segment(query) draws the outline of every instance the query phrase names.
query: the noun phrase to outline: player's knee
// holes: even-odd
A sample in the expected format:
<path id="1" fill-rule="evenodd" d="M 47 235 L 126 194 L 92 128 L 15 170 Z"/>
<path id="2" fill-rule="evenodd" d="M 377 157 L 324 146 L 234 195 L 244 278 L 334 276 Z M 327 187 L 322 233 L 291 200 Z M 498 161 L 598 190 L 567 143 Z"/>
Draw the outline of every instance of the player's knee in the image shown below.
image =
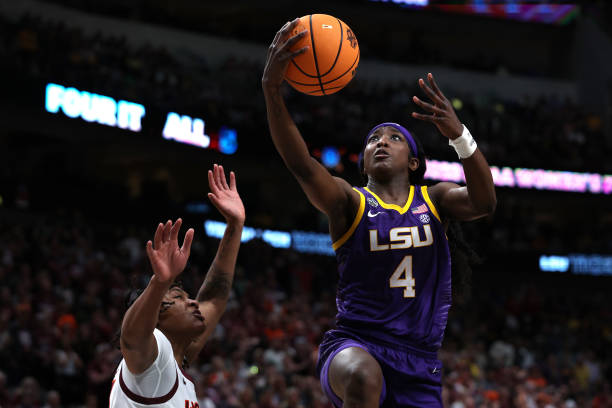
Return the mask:
<path id="1" fill-rule="evenodd" d="M 345 406 L 349 407 L 373 407 L 378 406 L 383 382 L 383 377 L 381 368 L 377 361 L 366 351 L 360 348 L 354 347 L 350 347 L 337 354 L 330 365 L 329 376 L 329 382 L 332 389 L 344 402 Z"/>
<path id="2" fill-rule="evenodd" d="M 345 400 L 360 401 L 366 401 L 370 399 L 378 399 L 382 389 L 382 374 L 378 366 L 374 367 L 370 364 L 365 364 L 356 362 L 349 366 L 347 372 L 345 390 Z"/>

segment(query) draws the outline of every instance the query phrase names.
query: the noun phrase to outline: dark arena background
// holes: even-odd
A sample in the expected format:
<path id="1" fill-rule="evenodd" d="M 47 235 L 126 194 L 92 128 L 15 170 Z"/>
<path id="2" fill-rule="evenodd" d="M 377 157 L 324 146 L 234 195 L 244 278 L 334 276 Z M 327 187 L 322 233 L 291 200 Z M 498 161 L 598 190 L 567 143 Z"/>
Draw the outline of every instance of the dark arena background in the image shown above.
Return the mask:
<path id="1" fill-rule="evenodd" d="M 190 261 L 181 281 L 193 297 L 215 252 L 225 224 L 207 198 L 206 172 L 215 162 L 235 171 L 248 216 L 231 298 L 215 334 L 189 372 L 195 378 L 199 407 L 331 407 L 315 375 L 316 350 L 324 332 L 334 326 L 336 268 L 325 219 L 312 207 L 271 144 L 260 82 L 268 46 L 284 22 L 311 13 L 333 14 L 351 26 L 359 42 L 362 57 L 354 80 L 338 94 L 321 97 L 305 96 L 285 86 L 286 102 L 314 157 L 353 184 L 361 183 L 356 163 L 362 140 L 372 126 L 383 121 L 401 122 L 423 140 L 429 159 L 427 181 L 463 181 L 455 152 L 433 126 L 412 119 L 412 95 L 421 95 L 416 80 L 431 71 L 489 160 L 497 187 L 498 207 L 493 217 L 462 224 L 464 235 L 483 260 L 473 271 L 469 290 L 454 298 L 442 350 L 444 404 L 452 408 L 487 407 L 612 407 L 612 16 L 610 3 L 509 2 L 353 1 L 47 0 L 3 0 L 0 7 L 0 407 L 107 407 L 111 380 L 121 356 L 112 342 L 122 320 L 128 289 L 145 286 L 152 273 L 144 250 L 159 221 L 181 217 L 197 231 Z"/>

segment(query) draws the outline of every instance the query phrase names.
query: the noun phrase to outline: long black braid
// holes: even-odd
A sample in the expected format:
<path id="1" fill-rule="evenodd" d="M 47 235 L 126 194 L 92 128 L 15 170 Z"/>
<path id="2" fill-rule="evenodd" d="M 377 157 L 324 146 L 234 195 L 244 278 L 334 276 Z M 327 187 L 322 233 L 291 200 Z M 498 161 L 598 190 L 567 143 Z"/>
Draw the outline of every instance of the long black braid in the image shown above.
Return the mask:
<path id="1" fill-rule="evenodd" d="M 471 291 L 471 286 L 472 266 L 481 263 L 482 260 L 465 239 L 463 233 L 460 223 L 456 221 L 449 221 L 446 232 L 448 237 L 449 249 L 451 257 L 451 276 L 452 294 L 454 298 L 466 300 L 470 297 Z M 425 185 L 424 176 L 427 168 L 425 151 L 420 140 L 411 132 L 418 150 L 419 167 L 408 175 L 411 185 Z M 364 182 L 367 183 L 368 179 L 364 169 L 364 162 L 362 153 L 358 164 L 360 173 Z"/>

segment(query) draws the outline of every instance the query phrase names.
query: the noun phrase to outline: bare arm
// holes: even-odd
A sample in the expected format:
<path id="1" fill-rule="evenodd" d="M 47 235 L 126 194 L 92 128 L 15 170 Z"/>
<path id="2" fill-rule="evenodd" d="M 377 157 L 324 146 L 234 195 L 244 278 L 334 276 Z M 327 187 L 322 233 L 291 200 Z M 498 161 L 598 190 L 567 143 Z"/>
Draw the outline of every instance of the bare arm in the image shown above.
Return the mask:
<path id="1" fill-rule="evenodd" d="M 237 191 L 234 172 L 230 172 L 230 185 L 226 181 L 223 167 L 215 165 L 213 171 L 208 173 L 209 183 L 211 190 L 209 197 L 213 203 L 225 217 L 227 222 L 227 227 L 220 243 L 215 257 L 209 269 L 205 279 L 196 296 L 200 311 L 205 318 L 206 326 L 205 332 L 189 346 L 186 352 L 187 361 L 191 363 L 197 357 L 207 340 L 213 332 L 225 309 L 232 285 L 245 217 L 244 207 Z"/>
<path id="2" fill-rule="evenodd" d="M 120 341 L 121 350 L 129 370 L 134 374 L 139 374 L 146 370 L 155 360 L 157 356 L 157 345 L 153 332 L 158 322 L 159 311 L 162 300 L 168 289 L 176 277 L 183 271 L 190 253 L 190 249 L 194 233 L 193 228 L 187 231 L 182 247 L 178 248 L 178 233 L 183 220 L 179 219 L 173 224 L 170 220 L 164 225 L 160 223 L 157 228 L 154 239 L 155 243 L 155 248 L 150 240 L 147 244 L 147 254 L 151 263 L 154 274 L 145 290 L 130 307 L 123 318 Z"/>
<path id="3" fill-rule="evenodd" d="M 296 178 L 312 204 L 330 218 L 330 226 L 332 230 L 332 237 L 341 235 L 348 226 L 347 221 L 356 213 L 359 198 L 348 183 L 342 179 L 333 177 L 319 162 L 310 155 L 307 147 L 297 127 L 288 112 L 281 94 L 281 86 L 287 66 L 291 59 L 305 51 L 307 47 L 294 51 L 289 49 L 302 38 L 305 32 L 300 33 L 292 37 L 287 38 L 297 23 L 297 19 L 285 25 L 277 34 L 269 49 L 266 65 L 262 80 L 263 89 L 267 110 L 267 117 L 273 142 L 277 150 L 288 168 Z"/>
<path id="4" fill-rule="evenodd" d="M 440 208 L 443 213 L 448 214 L 450 218 L 462 221 L 466 221 L 476 219 L 490 214 L 494 212 L 496 205 L 496 197 L 490 169 L 481 151 L 477 149 L 471 157 L 462 160 L 466 181 L 466 186 L 462 187 L 454 183 L 439 183 L 430 188 L 432 195 L 437 197 L 437 201 Z"/>
<path id="5" fill-rule="evenodd" d="M 466 181 L 466 188 L 453 183 L 439 183 L 430 188 L 432 198 L 443 214 L 450 219 L 465 220 L 470 220 L 482 217 L 494 212 L 496 205 L 496 194 L 490 168 L 481 150 L 477 149 L 470 157 L 461 160 L 463 165 Z M 450 139 L 455 139 L 461 136 L 464 127 L 459 120 L 450 102 L 439 89 L 432 74 L 428 74 L 428 79 L 431 89 L 423 79 L 419 79 L 419 85 L 434 104 L 426 103 L 414 95 L 413 99 L 416 104 L 433 115 L 427 115 L 413 112 L 413 117 L 421 120 L 428 121 L 435 124 L 443 135 Z"/>

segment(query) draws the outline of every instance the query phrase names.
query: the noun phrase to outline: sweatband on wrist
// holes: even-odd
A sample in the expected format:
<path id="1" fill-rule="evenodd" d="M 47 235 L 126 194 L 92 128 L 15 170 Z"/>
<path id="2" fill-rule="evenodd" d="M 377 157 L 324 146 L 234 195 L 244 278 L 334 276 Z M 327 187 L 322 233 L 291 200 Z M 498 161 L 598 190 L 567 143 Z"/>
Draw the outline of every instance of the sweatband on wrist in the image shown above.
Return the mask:
<path id="1" fill-rule="evenodd" d="M 461 136 L 453 140 L 449 138 L 449 145 L 453 147 L 457 153 L 459 158 L 462 159 L 469 158 L 475 151 L 477 147 L 477 144 L 474 139 L 465 125 L 463 125 L 463 130 Z"/>

